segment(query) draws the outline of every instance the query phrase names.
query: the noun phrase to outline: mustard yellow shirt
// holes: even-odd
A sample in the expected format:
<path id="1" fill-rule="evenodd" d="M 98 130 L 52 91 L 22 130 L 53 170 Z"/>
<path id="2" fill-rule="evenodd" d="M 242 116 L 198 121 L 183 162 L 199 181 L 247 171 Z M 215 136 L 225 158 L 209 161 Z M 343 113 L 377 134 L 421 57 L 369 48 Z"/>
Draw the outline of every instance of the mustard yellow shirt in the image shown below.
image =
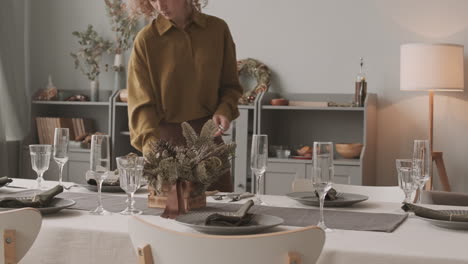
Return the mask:
<path id="1" fill-rule="evenodd" d="M 135 39 L 132 54 L 129 61 L 127 86 L 128 90 L 128 112 L 131 143 L 135 148 L 145 153 L 144 148 L 150 141 L 159 139 L 158 126 L 160 121 L 173 122 L 181 122 L 200 118 L 215 114 L 223 115 L 231 121 L 238 117 L 239 113 L 237 108 L 238 100 L 242 93 L 242 88 L 239 84 L 235 46 L 227 24 L 221 19 L 194 11 L 192 18 L 192 22 L 184 29 L 177 28 L 172 22 L 160 15 L 138 33 Z"/>

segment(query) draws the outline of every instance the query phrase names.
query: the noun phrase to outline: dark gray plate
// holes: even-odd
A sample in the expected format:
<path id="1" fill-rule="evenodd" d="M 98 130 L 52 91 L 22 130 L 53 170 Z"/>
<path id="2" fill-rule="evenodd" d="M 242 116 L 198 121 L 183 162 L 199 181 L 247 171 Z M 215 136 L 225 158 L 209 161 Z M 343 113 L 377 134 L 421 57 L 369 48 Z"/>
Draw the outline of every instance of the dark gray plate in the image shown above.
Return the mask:
<path id="1" fill-rule="evenodd" d="M 324 205 L 326 207 L 345 207 L 367 200 L 368 196 L 358 194 L 346 193 L 337 193 L 337 199 L 332 201 L 325 200 Z M 296 192 L 292 193 L 285 194 L 289 197 L 305 205 L 316 206 L 320 206 L 319 200 L 316 196 L 314 192 Z"/>
<path id="2" fill-rule="evenodd" d="M 36 209 L 40 211 L 42 215 L 48 214 L 52 214 L 58 212 L 63 209 L 70 207 L 76 204 L 77 203 L 73 200 L 55 197 L 51 202 L 48 207 L 36 208 Z M 16 209 L 18 208 L 0 208 L 3 210 L 9 210 Z"/>
<path id="3" fill-rule="evenodd" d="M 417 217 L 427 221 L 432 224 L 439 227 L 458 230 L 468 230 L 468 222 L 463 222 L 449 221 L 439 220 L 417 216 L 415 217 Z M 459 214 L 468 215 L 468 210 L 440 210 L 440 212 L 444 212 L 448 214 Z"/>
<path id="4" fill-rule="evenodd" d="M 194 212 L 179 216 L 175 220 L 180 223 L 184 225 L 188 226 L 200 232 L 205 233 L 219 235 L 236 235 L 253 234 L 261 232 L 265 230 L 282 224 L 284 221 L 283 219 L 275 216 L 258 214 L 254 214 L 253 218 L 250 224 L 245 226 L 238 226 L 234 227 L 224 226 L 206 226 L 204 223 L 206 218 L 210 215 L 217 212 Z"/>
<path id="5" fill-rule="evenodd" d="M 120 188 L 120 185 L 103 185 L 101 189 L 102 192 L 109 192 L 113 193 L 120 192 L 125 192 L 124 190 Z M 98 191 L 96 185 L 84 184 L 82 186 L 87 189 L 91 191 L 96 192 Z"/>

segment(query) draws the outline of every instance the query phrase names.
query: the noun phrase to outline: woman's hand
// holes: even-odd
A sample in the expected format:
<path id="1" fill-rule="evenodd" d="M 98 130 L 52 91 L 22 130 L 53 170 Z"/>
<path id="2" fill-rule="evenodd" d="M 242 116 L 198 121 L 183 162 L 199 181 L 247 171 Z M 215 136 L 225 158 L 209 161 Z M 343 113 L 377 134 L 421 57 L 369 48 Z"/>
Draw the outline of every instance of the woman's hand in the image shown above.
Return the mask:
<path id="1" fill-rule="evenodd" d="M 214 138 L 215 137 L 221 136 L 224 132 L 228 130 L 230 126 L 230 123 L 229 119 L 222 115 L 221 115 L 217 114 L 219 115 L 214 115 L 213 118 L 212 118 L 215 124 L 218 128 L 218 131 L 214 134 Z"/>

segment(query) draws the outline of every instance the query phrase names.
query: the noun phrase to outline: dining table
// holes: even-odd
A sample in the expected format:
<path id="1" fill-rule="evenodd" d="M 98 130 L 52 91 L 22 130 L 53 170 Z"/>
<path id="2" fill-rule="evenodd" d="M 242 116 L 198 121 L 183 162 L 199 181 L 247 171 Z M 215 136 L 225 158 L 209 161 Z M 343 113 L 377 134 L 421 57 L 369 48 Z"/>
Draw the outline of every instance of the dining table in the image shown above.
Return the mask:
<path id="1" fill-rule="evenodd" d="M 368 200 L 349 207 L 335 208 L 326 208 L 326 210 L 333 210 L 371 213 L 408 214 L 407 218 L 392 232 L 359 231 L 336 229 L 326 233 L 326 239 L 323 250 L 317 263 L 324 264 L 358 263 L 365 264 L 407 263 L 418 264 L 445 264 L 468 263 L 468 231 L 447 229 L 435 226 L 411 213 L 404 212 L 401 208 L 401 202 L 373 202 Z M 32 247 L 20 263 L 29 264 L 98 264 L 137 263 L 137 257 L 128 232 L 128 221 L 130 217 L 140 217 L 156 225 L 181 232 L 198 232 L 172 219 L 166 219 L 156 215 L 146 215 L 130 216 L 122 215 L 117 212 L 104 216 L 91 215 L 89 211 L 70 208 L 53 214 L 44 215 L 40 232 Z M 262 200 L 270 206 L 286 208 L 302 208 L 313 210 L 318 208 L 304 205 L 286 196 L 274 195 L 263 195 Z M 9 187 L 0 188 L 0 196 L 8 195 L 34 187 L 36 182 L 32 180 L 15 178 Z M 98 195 L 97 193 L 65 181 L 64 186 L 74 186 L 64 192 Z M 127 195 L 122 193 L 102 193 L 107 197 L 120 198 L 124 209 Z M 468 207 L 447 206 L 439 205 L 424 205 L 434 209 L 449 209 L 468 210 Z M 141 198 L 148 198 L 148 188 L 142 187 L 134 196 Z M 227 199 L 217 200 L 212 197 L 207 197 L 207 203 L 230 203 Z M 299 227 L 282 225 L 273 230 L 291 230 Z M 58 182 L 52 181 L 45 181 L 45 185 L 49 187 L 57 186 Z M 241 200 L 233 203 L 243 204 L 246 200 Z M 104 208 L 106 208 L 106 199 L 103 199 Z M 244 259 L 241 263 L 250 263 Z"/>

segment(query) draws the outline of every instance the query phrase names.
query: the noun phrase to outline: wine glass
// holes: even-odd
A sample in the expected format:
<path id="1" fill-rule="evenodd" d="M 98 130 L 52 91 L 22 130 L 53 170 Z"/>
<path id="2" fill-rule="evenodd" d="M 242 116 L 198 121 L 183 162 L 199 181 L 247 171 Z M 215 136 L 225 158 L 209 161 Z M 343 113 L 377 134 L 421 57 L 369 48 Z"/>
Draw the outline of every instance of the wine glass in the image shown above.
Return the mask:
<path id="1" fill-rule="evenodd" d="M 125 215 L 137 215 L 142 213 L 142 211 L 134 208 L 134 194 L 140 187 L 143 173 L 144 163 L 144 157 L 128 156 L 123 157 L 117 157 L 116 159 L 119 172 L 119 176 L 120 186 L 126 192 L 128 196 L 127 203 L 127 208 L 119 213 Z"/>
<path id="2" fill-rule="evenodd" d="M 426 182 L 430 179 L 430 168 L 432 163 L 432 159 L 431 154 L 430 145 L 428 140 L 414 140 L 412 167 L 413 165 L 413 175 L 417 182 L 419 189 L 419 193 L 417 203 L 421 204 L 421 199 L 422 191 Z"/>
<path id="3" fill-rule="evenodd" d="M 32 144 L 34 145 L 29 145 L 31 160 L 33 170 L 37 173 L 37 189 L 41 190 L 47 188 L 42 185 L 43 179 L 43 174 L 47 171 L 49 167 L 52 149 L 52 145 L 38 144 Z"/>
<path id="4" fill-rule="evenodd" d="M 110 213 L 103 208 L 102 203 L 102 197 L 101 190 L 103 181 L 108 177 L 108 173 L 110 169 L 110 139 L 108 135 L 92 135 L 91 140 L 90 170 L 91 176 L 96 180 L 98 191 L 98 205 L 96 209 L 90 212 L 91 214 L 98 215 L 105 215 Z"/>
<path id="5" fill-rule="evenodd" d="M 398 174 L 398 180 L 400 188 L 402 189 L 405 195 L 405 199 L 404 202 L 409 203 L 411 203 L 411 196 L 414 191 L 418 188 L 418 183 L 413 175 L 413 163 L 411 159 L 397 159 L 396 162 L 396 166 Z"/>
<path id="6" fill-rule="evenodd" d="M 68 161 L 68 157 L 69 135 L 69 129 L 67 128 L 55 128 L 54 140 L 53 151 L 53 157 L 55 161 L 59 167 L 59 184 L 63 186 L 63 168 L 66 163 Z"/>
<path id="7" fill-rule="evenodd" d="M 317 225 L 319 227 L 326 231 L 331 231 L 331 229 L 327 228 L 324 221 L 323 209 L 324 205 L 325 196 L 332 186 L 334 175 L 333 152 L 333 142 L 314 142 L 313 147 L 313 164 L 312 183 L 315 190 L 319 196 L 320 204 L 320 219 Z"/>
<path id="8" fill-rule="evenodd" d="M 255 203 L 260 204 L 266 204 L 262 201 L 261 196 L 260 185 L 261 179 L 265 172 L 266 172 L 268 160 L 268 135 L 258 134 L 253 136 L 252 140 L 251 155 L 251 165 L 252 173 L 256 181 L 256 190 L 255 194 L 256 196 Z"/>

